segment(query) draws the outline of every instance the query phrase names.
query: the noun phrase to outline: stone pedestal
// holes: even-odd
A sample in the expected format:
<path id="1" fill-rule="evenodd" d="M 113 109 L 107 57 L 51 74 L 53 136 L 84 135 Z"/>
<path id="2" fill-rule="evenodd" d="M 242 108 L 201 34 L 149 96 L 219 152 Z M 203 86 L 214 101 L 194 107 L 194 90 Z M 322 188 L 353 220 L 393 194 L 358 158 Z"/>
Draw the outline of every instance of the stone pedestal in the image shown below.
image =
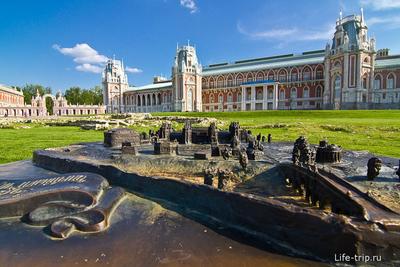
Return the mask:
<path id="1" fill-rule="evenodd" d="M 139 154 L 138 149 L 138 147 L 129 142 L 124 142 L 122 145 L 121 151 L 124 156 L 124 154 L 133 155 L 137 155 Z"/>
<path id="2" fill-rule="evenodd" d="M 178 143 L 174 142 L 164 141 L 166 142 L 155 142 L 154 145 L 154 154 L 159 155 L 163 154 L 170 155 L 176 155 Z"/>
<path id="3" fill-rule="evenodd" d="M 121 147 L 123 142 L 130 142 L 131 144 L 135 144 L 139 145 L 140 143 L 140 134 L 135 131 L 131 129 L 125 128 L 117 128 L 104 132 L 104 146 L 111 147 Z"/>

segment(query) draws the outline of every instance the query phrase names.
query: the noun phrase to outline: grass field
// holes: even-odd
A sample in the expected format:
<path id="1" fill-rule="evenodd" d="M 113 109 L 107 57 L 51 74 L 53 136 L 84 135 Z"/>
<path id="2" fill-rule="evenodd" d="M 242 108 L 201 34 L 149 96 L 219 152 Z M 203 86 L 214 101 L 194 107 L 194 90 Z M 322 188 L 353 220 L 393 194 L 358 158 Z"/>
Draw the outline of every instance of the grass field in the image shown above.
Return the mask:
<path id="1" fill-rule="evenodd" d="M 80 142 L 99 141 L 103 139 L 103 132 L 91 130 L 82 130 L 78 127 L 55 127 L 33 126 L 32 128 L 24 129 L 0 129 L 0 163 L 4 163 L 31 158 L 34 150 L 39 149 L 62 146 Z"/>
<path id="2" fill-rule="evenodd" d="M 170 115 L 177 115 L 197 117 L 213 117 L 225 121 L 227 126 L 232 121 L 239 121 L 242 127 L 251 129 L 254 135 L 260 133 L 266 135 L 271 132 L 274 141 L 293 141 L 300 135 L 306 135 L 310 142 L 317 144 L 322 138 L 328 138 L 330 142 L 340 145 L 345 149 L 358 150 L 367 150 L 377 154 L 400 158 L 400 110 L 387 111 L 270 111 L 236 112 L 192 113 L 158 113 L 152 114 L 161 116 Z M 30 124 L 31 128 L 27 129 L 0 129 L 0 163 L 4 163 L 19 160 L 31 158 L 34 149 L 62 146 L 74 143 L 92 141 L 101 141 L 103 137 L 103 131 L 81 130 L 77 127 L 47 127 Z M 147 130 L 141 126 L 140 131 Z"/>

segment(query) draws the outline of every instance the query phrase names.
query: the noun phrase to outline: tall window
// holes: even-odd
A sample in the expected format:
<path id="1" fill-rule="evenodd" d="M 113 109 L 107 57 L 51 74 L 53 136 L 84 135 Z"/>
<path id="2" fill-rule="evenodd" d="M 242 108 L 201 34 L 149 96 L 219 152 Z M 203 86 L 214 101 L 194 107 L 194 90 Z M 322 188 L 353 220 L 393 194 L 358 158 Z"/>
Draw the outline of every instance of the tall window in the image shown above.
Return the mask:
<path id="1" fill-rule="evenodd" d="M 316 71 L 316 79 L 323 79 L 323 71 L 322 67 L 319 66 Z"/>
<path id="2" fill-rule="evenodd" d="M 311 71 L 308 67 L 304 69 L 303 72 L 303 80 L 306 81 L 307 81 L 311 79 Z"/>
<path id="3" fill-rule="evenodd" d="M 340 98 L 341 94 L 341 76 L 339 75 L 338 74 L 335 78 L 334 82 L 335 98 Z"/>
<path id="4" fill-rule="evenodd" d="M 217 86 L 218 84 L 218 88 L 222 88 L 223 86 L 223 79 L 224 78 L 220 77 L 218 79 Z"/>
<path id="5" fill-rule="evenodd" d="M 256 81 L 257 80 L 258 81 L 262 81 L 264 78 L 263 73 L 259 72 L 257 75 Z"/>
<path id="6" fill-rule="evenodd" d="M 291 98 L 297 98 L 297 89 L 296 88 L 292 88 L 291 91 Z"/>
<path id="7" fill-rule="evenodd" d="M 223 104 L 223 96 L 221 93 L 218 97 L 218 102 L 219 104 Z"/>
<path id="8" fill-rule="evenodd" d="M 240 93 L 238 93 L 237 98 L 237 102 L 241 102 L 242 100 L 242 94 Z"/>
<path id="9" fill-rule="evenodd" d="M 209 84 L 210 82 L 210 87 L 208 88 L 214 88 L 214 80 L 215 79 L 211 78 Z"/>
<path id="10" fill-rule="evenodd" d="M 229 93 L 227 98 L 227 102 L 229 103 L 233 102 L 232 95 L 232 93 Z"/>
<path id="11" fill-rule="evenodd" d="M 284 98 L 285 100 L 285 91 L 282 89 L 281 88 L 279 95 L 279 99 L 283 100 Z"/>
<path id="12" fill-rule="evenodd" d="M 237 84 L 235 85 L 239 85 L 238 86 L 242 84 L 243 79 L 242 75 L 239 75 L 237 78 Z"/>
<path id="13" fill-rule="evenodd" d="M 393 74 L 390 74 L 387 79 L 387 89 L 393 89 L 394 87 L 394 78 Z"/>
<path id="14" fill-rule="evenodd" d="M 232 76 L 229 76 L 227 80 L 227 83 L 228 87 L 233 86 L 233 83 Z"/>
<path id="15" fill-rule="evenodd" d="M 251 88 L 246 88 L 246 100 L 251 100 Z"/>
<path id="16" fill-rule="evenodd" d="M 309 89 L 307 88 L 305 88 L 303 92 L 303 98 L 309 98 Z"/>
<path id="17" fill-rule="evenodd" d="M 374 80 L 374 89 L 381 89 L 381 79 L 379 75 L 377 75 Z"/>
<path id="18" fill-rule="evenodd" d="M 366 75 L 364 77 L 363 75 L 362 82 L 362 88 L 367 89 L 368 79 Z"/>
<path id="19" fill-rule="evenodd" d="M 285 71 L 282 70 L 279 74 L 279 81 L 282 82 L 286 82 L 286 75 Z"/>
<path id="20" fill-rule="evenodd" d="M 214 103 L 214 95 L 212 94 L 210 94 L 209 99 L 209 103 L 212 103 L 210 104 Z"/>
<path id="21" fill-rule="evenodd" d="M 294 82 L 292 81 L 297 81 L 298 79 L 298 75 L 297 70 L 293 71 L 292 70 L 291 77 L 291 81 Z"/>

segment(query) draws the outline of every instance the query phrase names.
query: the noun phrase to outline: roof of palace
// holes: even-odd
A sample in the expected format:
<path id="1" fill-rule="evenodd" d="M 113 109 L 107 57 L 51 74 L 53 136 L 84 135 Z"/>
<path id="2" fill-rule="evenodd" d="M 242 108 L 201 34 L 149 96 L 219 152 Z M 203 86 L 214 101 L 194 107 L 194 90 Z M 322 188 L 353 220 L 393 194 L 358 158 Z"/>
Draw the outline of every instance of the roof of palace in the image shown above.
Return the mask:
<path id="1" fill-rule="evenodd" d="M 375 68 L 377 69 L 381 69 L 395 67 L 400 67 L 400 55 L 391 55 L 393 56 L 389 56 L 378 58 L 376 59 L 375 64 Z"/>
<path id="2" fill-rule="evenodd" d="M 7 86 L 0 84 L 0 90 L 8 92 L 14 94 L 23 95 L 23 93 L 15 89 L 8 86 Z"/>
<path id="3" fill-rule="evenodd" d="M 300 55 L 290 54 L 276 56 L 244 60 L 236 61 L 232 63 L 225 63 L 213 64 L 203 68 L 203 72 L 202 72 L 204 76 L 248 71 L 276 68 L 291 66 L 296 66 L 300 65 L 313 64 L 323 63 L 325 55 L 325 50 L 318 50 L 314 51 L 304 52 Z"/>
<path id="4" fill-rule="evenodd" d="M 154 89 L 158 89 L 172 87 L 172 82 L 170 81 L 166 81 L 162 82 L 154 83 L 142 86 L 130 86 L 127 92 L 132 91 L 141 91 Z"/>

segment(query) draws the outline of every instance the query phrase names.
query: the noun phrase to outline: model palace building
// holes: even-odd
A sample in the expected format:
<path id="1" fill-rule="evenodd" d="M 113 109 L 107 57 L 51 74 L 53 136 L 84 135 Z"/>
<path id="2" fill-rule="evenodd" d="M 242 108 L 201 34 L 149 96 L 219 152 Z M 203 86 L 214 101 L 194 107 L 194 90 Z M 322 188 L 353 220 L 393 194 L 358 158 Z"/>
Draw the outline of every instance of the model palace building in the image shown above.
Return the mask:
<path id="1" fill-rule="evenodd" d="M 299 55 L 291 54 L 216 64 L 203 67 L 199 64 L 195 47 L 188 45 L 177 49 L 170 80 L 155 76 L 153 84 L 137 87 L 130 87 L 122 63 L 117 60 L 111 60 L 107 63 L 103 75 L 104 101 L 108 113 L 113 112 L 197 111 L 275 110 L 281 109 L 381 109 L 400 108 L 400 55 L 390 56 L 388 48 L 376 51 L 374 38 L 369 38 L 362 11 L 360 15 L 353 15 L 339 18 L 336 23 L 336 29 L 332 41 L 324 50 L 305 52 Z"/>

